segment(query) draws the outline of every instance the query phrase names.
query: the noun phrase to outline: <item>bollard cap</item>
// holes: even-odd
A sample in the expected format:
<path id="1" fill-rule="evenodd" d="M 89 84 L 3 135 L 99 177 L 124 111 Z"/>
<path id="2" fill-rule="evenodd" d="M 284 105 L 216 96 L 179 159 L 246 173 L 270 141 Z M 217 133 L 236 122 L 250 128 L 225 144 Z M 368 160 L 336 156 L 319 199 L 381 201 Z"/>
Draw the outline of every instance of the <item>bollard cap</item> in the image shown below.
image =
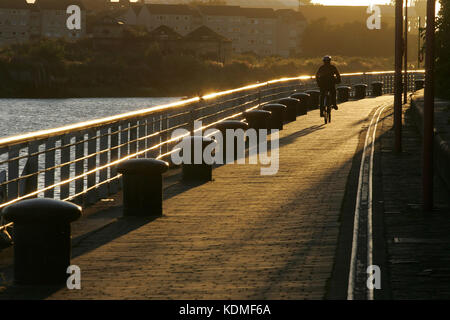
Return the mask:
<path id="1" fill-rule="evenodd" d="M 368 86 L 365 84 L 355 84 L 354 86 L 355 88 L 360 87 L 364 87 L 365 88 Z"/>
<path id="2" fill-rule="evenodd" d="M 252 119 L 269 119 L 271 116 L 271 112 L 267 110 L 252 110 L 244 112 L 244 115 L 247 120 Z"/>
<path id="3" fill-rule="evenodd" d="M 127 160 L 123 162 L 117 166 L 117 171 L 122 174 L 161 174 L 167 171 L 169 167 L 168 163 L 164 161 L 155 159 L 148 159 L 143 158 L 139 159 L 133 159 Z"/>
<path id="4" fill-rule="evenodd" d="M 280 103 L 287 102 L 293 102 L 298 103 L 299 101 L 300 100 L 292 97 L 285 97 L 287 98 L 283 98 L 277 101 Z"/>
<path id="5" fill-rule="evenodd" d="M 306 98 L 310 97 L 310 94 L 306 93 L 294 93 L 290 96 L 293 98 L 298 99 Z"/>
<path id="6" fill-rule="evenodd" d="M 241 129 L 245 130 L 248 129 L 248 125 L 246 122 L 242 122 L 237 120 L 226 120 L 218 123 L 213 126 L 216 129 L 221 131 L 225 131 L 227 129 Z"/>
<path id="7" fill-rule="evenodd" d="M 69 223 L 80 218 L 82 211 L 81 207 L 69 202 L 47 198 L 36 198 L 22 201 L 12 204 L 3 209 L 3 214 L 6 220 L 21 224 L 42 223 L 46 223 L 50 224 L 55 223 Z"/>
<path id="8" fill-rule="evenodd" d="M 339 86 L 338 85 L 337 90 L 343 90 L 344 89 L 349 90 L 352 88 L 348 86 Z"/>
<path id="9" fill-rule="evenodd" d="M 371 83 L 373 84 L 371 85 L 383 85 L 383 82 L 381 81 L 376 81 Z"/>
<path id="10" fill-rule="evenodd" d="M 309 90 L 305 91 L 306 93 L 311 95 L 316 94 L 320 94 L 320 90 L 315 89 L 313 90 Z"/>
<path id="11" fill-rule="evenodd" d="M 267 111 L 276 110 L 280 110 L 284 111 L 288 108 L 283 104 L 277 103 L 270 103 L 263 105 L 261 108 L 264 110 L 269 110 Z"/>

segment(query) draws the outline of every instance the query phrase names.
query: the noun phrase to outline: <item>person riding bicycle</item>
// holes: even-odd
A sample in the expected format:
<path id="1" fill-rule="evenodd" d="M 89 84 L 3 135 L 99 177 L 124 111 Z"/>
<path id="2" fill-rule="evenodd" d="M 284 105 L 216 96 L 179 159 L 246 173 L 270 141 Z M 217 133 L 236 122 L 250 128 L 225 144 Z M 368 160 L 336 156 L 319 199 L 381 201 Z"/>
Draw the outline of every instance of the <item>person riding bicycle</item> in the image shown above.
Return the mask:
<path id="1" fill-rule="evenodd" d="M 316 81 L 320 89 L 320 116 L 323 117 L 324 103 L 325 97 L 328 91 L 330 92 L 332 106 L 335 110 L 339 110 L 336 103 L 336 90 L 335 85 L 341 83 L 341 79 L 340 74 L 336 67 L 331 62 L 331 57 L 326 55 L 323 59 L 324 64 L 320 67 L 316 74 Z"/>

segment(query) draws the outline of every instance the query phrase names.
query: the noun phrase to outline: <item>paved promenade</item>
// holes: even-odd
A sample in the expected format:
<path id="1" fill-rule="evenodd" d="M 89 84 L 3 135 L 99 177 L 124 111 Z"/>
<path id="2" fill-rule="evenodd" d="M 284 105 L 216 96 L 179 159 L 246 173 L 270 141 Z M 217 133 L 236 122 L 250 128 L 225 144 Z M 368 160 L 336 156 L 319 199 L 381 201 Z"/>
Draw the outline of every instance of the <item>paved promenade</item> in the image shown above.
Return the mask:
<path id="1" fill-rule="evenodd" d="M 435 176 L 434 188 L 435 208 L 432 212 L 423 212 L 421 208 L 422 204 L 422 138 L 413 117 L 412 110 L 409 104 L 404 106 L 403 143 L 403 154 L 393 154 L 393 133 L 391 129 L 393 124 L 393 112 L 392 108 L 386 110 L 380 128 L 381 140 L 380 138 L 383 195 L 384 205 L 384 228 L 390 283 L 391 296 L 386 298 L 399 299 L 450 299 L 450 218 L 450 193 L 444 182 Z M 438 119 L 436 124 L 442 123 L 442 119 Z M 444 129 L 442 125 L 440 132 Z"/>
<path id="2" fill-rule="evenodd" d="M 114 207 L 103 213 L 110 224 L 75 242 L 72 263 L 81 267 L 82 289 L 71 291 L 67 289 L 33 291 L 25 287 L 0 287 L 0 298 L 27 297 L 57 299 L 322 299 L 326 295 L 336 253 L 340 224 L 340 216 L 347 180 L 358 145 L 362 128 L 370 122 L 369 116 L 377 106 L 393 101 L 391 95 L 340 104 L 340 110 L 333 112 L 333 123 L 324 126 L 318 110 L 312 111 L 286 126 L 280 133 L 280 161 L 278 175 L 261 177 L 259 165 L 226 165 L 213 169 L 214 181 L 202 185 L 192 186 L 175 183 L 165 190 L 164 217 L 151 221 L 139 219 L 115 219 L 120 213 L 120 207 Z"/>

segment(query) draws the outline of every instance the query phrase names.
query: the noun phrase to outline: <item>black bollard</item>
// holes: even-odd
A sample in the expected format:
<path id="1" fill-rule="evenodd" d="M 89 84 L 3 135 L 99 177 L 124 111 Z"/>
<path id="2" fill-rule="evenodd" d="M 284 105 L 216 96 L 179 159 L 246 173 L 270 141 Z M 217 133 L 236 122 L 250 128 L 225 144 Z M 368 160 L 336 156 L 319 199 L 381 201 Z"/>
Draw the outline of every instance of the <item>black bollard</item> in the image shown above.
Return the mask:
<path id="1" fill-rule="evenodd" d="M 355 99 L 364 99 L 366 97 L 366 93 L 367 85 L 365 84 L 357 84 L 353 86 L 355 90 Z"/>
<path id="2" fill-rule="evenodd" d="M 262 106 L 262 110 L 266 110 L 271 112 L 271 117 L 269 121 L 270 125 L 270 129 L 276 129 L 281 130 L 283 129 L 283 125 L 284 113 L 286 113 L 287 108 L 286 106 L 282 104 L 271 103 Z"/>
<path id="3" fill-rule="evenodd" d="M 183 153 L 185 152 L 185 148 L 190 148 L 190 163 L 183 163 L 182 168 L 182 174 L 183 180 L 188 181 L 212 181 L 212 163 L 206 163 L 203 154 L 205 148 L 211 145 L 215 145 L 217 143 L 212 139 L 207 137 L 199 136 L 190 136 L 184 139 L 185 144 L 183 149 Z M 195 160 L 195 154 L 196 148 L 202 148 L 197 151 L 201 151 L 201 158 Z"/>
<path id="4" fill-rule="evenodd" d="M 123 216 L 147 216 L 156 217 L 161 216 L 163 212 L 162 207 L 162 174 L 169 169 L 168 163 L 164 161 L 153 159 L 144 159 L 133 159 L 124 161 L 117 166 L 117 171 L 123 175 Z"/>
<path id="5" fill-rule="evenodd" d="M 375 81 L 377 82 L 372 82 L 372 96 L 377 97 L 382 95 L 382 92 L 383 82 L 379 81 Z"/>
<path id="6" fill-rule="evenodd" d="M 298 99 L 296 99 L 288 97 L 289 98 L 284 98 L 277 101 L 277 103 L 285 105 L 287 107 L 287 111 L 285 114 L 285 119 L 284 117 L 285 122 L 291 122 L 296 120 L 297 114 L 297 109 L 300 102 Z"/>
<path id="7" fill-rule="evenodd" d="M 337 88 L 337 99 L 339 103 L 346 102 L 349 100 L 350 96 L 351 87 L 347 86 L 340 86 L 338 87 Z"/>
<path id="8" fill-rule="evenodd" d="M 309 107 L 312 110 L 319 108 L 320 104 L 320 90 L 309 90 L 305 92 L 310 95 L 309 103 Z"/>
<path id="9" fill-rule="evenodd" d="M 307 114 L 310 96 L 310 95 L 306 93 L 302 93 L 296 92 L 291 95 L 291 98 L 294 98 L 299 100 L 299 102 L 297 110 L 297 116 L 301 115 L 305 115 Z"/>
<path id="10" fill-rule="evenodd" d="M 70 266 L 71 254 L 71 228 L 70 223 L 80 218 L 82 211 L 81 207 L 69 202 L 45 198 L 36 198 L 15 203 L 3 209 L 5 220 L 14 222 L 13 234 L 14 248 L 14 280 L 16 284 L 25 285 L 57 285 L 64 284 L 69 276 L 66 269 Z"/>
<path id="11" fill-rule="evenodd" d="M 249 127 L 257 130 L 262 129 L 269 129 L 270 125 L 271 112 L 270 111 L 262 110 L 251 110 L 243 113 L 244 117 L 245 117 Z"/>
<path id="12" fill-rule="evenodd" d="M 425 80 L 423 79 L 418 79 L 414 81 L 415 83 L 415 91 L 416 91 L 420 90 L 424 88 Z"/>
<path id="13" fill-rule="evenodd" d="M 223 140 L 221 146 L 218 146 L 222 149 L 223 163 L 226 163 L 227 155 L 226 147 L 227 145 L 227 139 L 226 130 L 236 130 L 241 129 L 245 132 L 248 128 L 248 124 L 246 122 L 242 122 L 237 120 L 226 120 L 216 123 L 213 127 L 218 130 L 222 133 Z M 237 153 L 238 142 L 244 143 L 245 145 L 245 140 L 244 136 L 242 141 L 238 141 L 238 136 L 235 136 L 233 141 L 234 149 L 233 151 L 234 153 L 233 157 L 230 158 L 236 161 L 238 157 Z M 244 153 L 245 155 L 245 150 Z"/>

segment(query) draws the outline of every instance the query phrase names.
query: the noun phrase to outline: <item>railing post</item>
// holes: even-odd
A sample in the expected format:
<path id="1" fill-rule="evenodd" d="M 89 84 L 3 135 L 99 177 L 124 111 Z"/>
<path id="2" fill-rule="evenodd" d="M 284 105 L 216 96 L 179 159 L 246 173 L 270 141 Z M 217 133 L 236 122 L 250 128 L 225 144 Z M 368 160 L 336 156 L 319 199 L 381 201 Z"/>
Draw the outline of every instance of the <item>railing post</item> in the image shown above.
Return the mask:
<path id="1" fill-rule="evenodd" d="M 428 0 L 427 5 L 426 48 L 426 56 L 425 67 L 426 71 L 425 78 L 424 101 L 424 121 L 423 158 L 423 170 L 422 174 L 423 180 L 423 189 L 424 211 L 432 211 L 434 202 L 433 195 L 433 182 L 434 174 L 433 160 L 434 127 L 434 79 L 435 55 L 434 51 L 435 39 L 435 0 Z"/>
<path id="2" fill-rule="evenodd" d="M 146 137 L 147 135 L 146 142 L 146 148 L 148 149 L 152 147 L 154 145 L 155 137 L 150 137 L 154 132 L 154 128 L 153 130 L 154 124 L 154 117 L 152 116 L 150 116 L 145 119 L 146 127 Z M 145 153 L 145 158 L 152 158 L 153 156 L 154 150 L 150 150 Z"/>
<path id="3" fill-rule="evenodd" d="M 403 34 L 402 30 L 403 14 L 403 0 L 396 0 L 396 4 L 395 45 L 395 87 L 394 110 L 395 148 L 395 152 L 400 153 L 402 150 L 402 92 L 403 85 L 402 82 L 402 64 L 403 52 L 402 48 L 403 44 L 402 38 Z"/>
<path id="4" fill-rule="evenodd" d="M 138 133 L 138 138 L 140 139 L 138 143 L 138 152 L 142 151 L 146 149 L 146 139 L 144 139 L 146 135 L 146 122 L 144 118 L 140 118 L 139 120 Z M 145 158 L 145 154 L 141 154 L 137 157 L 141 158 Z"/>
<path id="5" fill-rule="evenodd" d="M 117 161 L 119 158 L 119 151 L 118 147 L 119 143 L 119 125 L 117 124 L 113 124 L 110 128 L 110 161 L 113 162 Z M 118 178 L 114 180 L 110 181 L 108 185 L 109 189 L 109 194 L 115 194 L 119 189 L 119 183 Z M 114 178 L 117 174 L 117 168 L 116 170 L 117 165 L 116 165 L 109 167 L 109 178 Z"/>
<path id="6" fill-rule="evenodd" d="M 121 144 L 120 151 L 120 159 L 124 158 L 124 157 L 128 156 L 129 152 L 128 150 L 129 146 L 129 123 L 126 121 L 122 121 L 120 127 L 120 146 Z"/>
<path id="7" fill-rule="evenodd" d="M 99 156 L 99 165 L 102 167 L 108 163 L 108 158 L 109 138 L 109 127 L 103 127 L 99 130 L 100 138 L 100 151 L 102 152 Z M 103 198 L 107 197 L 108 193 L 108 185 L 105 183 L 98 187 L 98 197 Z M 99 171 L 99 183 L 105 182 L 108 178 L 108 169 L 106 168 Z"/>
<path id="8" fill-rule="evenodd" d="M 154 132 L 157 133 L 158 133 L 154 138 L 154 145 L 159 145 L 161 142 L 161 133 L 159 133 L 161 130 L 161 116 L 162 115 L 158 114 L 154 116 Z M 157 146 L 153 151 L 154 157 L 156 159 L 161 153 L 161 146 Z"/>
<path id="9" fill-rule="evenodd" d="M 28 154 L 30 155 L 27 160 L 27 162 L 24 168 L 22 176 L 33 174 L 31 176 L 19 181 L 19 195 L 22 196 L 34 192 L 38 189 L 38 177 L 36 173 L 38 170 L 38 156 L 33 154 L 38 152 L 39 148 L 39 142 L 30 142 L 28 145 Z"/>
<path id="10" fill-rule="evenodd" d="M 3 170 L 4 171 L 0 171 L 0 204 L 1 204 L 7 200 L 7 190 L 6 185 L 2 185 L 7 181 L 7 172 Z M 0 211 L 1 213 L 1 208 Z"/>
<path id="11" fill-rule="evenodd" d="M 11 146 L 8 150 L 8 159 L 9 160 L 8 165 L 8 180 L 18 179 L 19 175 L 19 160 L 12 160 L 10 159 L 18 158 L 20 149 L 19 146 Z M 8 183 L 7 188 L 7 200 L 11 200 L 17 198 L 18 196 L 18 181 L 16 181 Z"/>
<path id="12" fill-rule="evenodd" d="M 161 131 L 163 131 L 161 135 L 161 143 L 162 143 L 168 140 L 168 131 L 167 133 L 168 123 L 167 112 L 164 112 L 161 116 Z M 161 154 L 166 154 L 168 150 L 168 146 L 167 143 L 164 143 L 161 147 Z"/>
<path id="13" fill-rule="evenodd" d="M 49 187 L 55 183 L 55 169 L 48 169 L 54 167 L 56 163 L 55 150 L 56 143 L 55 138 L 51 137 L 53 138 L 48 138 L 45 144 L 46 151 L 45 154 L 45 168 L 46 170 L 44 175 L 45 179 L 45 184 L 44 182 L 45 187 Z M 54 198 L 54 189 L 51 189 L 44 191 L 44 197 L 49 198 Z"/>
<path id="14" fill-rule="evenodd" d="M 71 147 L 69 146 L 65 147 L 65 146 L 70 144 L 71 142 L 71 134 L 67 134 L 62 137 L 61 142 L 61 164 L 65 163 L 70 162 L 70 155 Z M 60 199 L 63 200 L 69 197 L 70 191 L 70 183 L 66 183 L 66 184 L 60 186 Z M 61 173 L 60 180 L 62 181 L 66 180 L 70 178 L 70 164 L 66 164 L 68 165 L 63 165 L 61 168 Z"/>
<path id="15" fill-rule="evenodd" d="M 137 128 L 138 121 L 134 120 L 132 121 L 130 121 L 130 134 L 129 139 L 130 143 L 129 154 L 135 154 L 137 151 L 137 142 L 135 141 L 137 138 L 138 131 Z"/>
<path id="16" fill-rule="evenodd" d="M 88 155 L 89 157 L 87 163 L 88 165 L 87 170 L 88 172 L 96 168 L 97 162 L 97 129 L 91 129 L 88 134 Z M 97 198 L 97 191 L 95 188 L 88 191 L 86 195 L 86 200 L 87 204 L 92 204 L 96 202 Z M 87 175 L 87 189 L 94 187 L 96 185 L 96 179 L 97 173 L 95 172 Z"/>
<path id="17" fill-rule="evenodd" d="M 76 137 L 75 154 L 75 159 L 79 159 L 85 157 L 85 135 L 84 131 L 78 133 Z M 81 176 L 84 172 L 84 166 L 85 160 L 79 160 L 75 162 L 75 176 Z M 75 179 L 75 194 L 81 193 L 84 189 L 84 183 L 85 177 Z M 73 201 L 77 203 L 83 203 L 83 196 L 79 195 L 79 196 L 75 197 Z"/>

